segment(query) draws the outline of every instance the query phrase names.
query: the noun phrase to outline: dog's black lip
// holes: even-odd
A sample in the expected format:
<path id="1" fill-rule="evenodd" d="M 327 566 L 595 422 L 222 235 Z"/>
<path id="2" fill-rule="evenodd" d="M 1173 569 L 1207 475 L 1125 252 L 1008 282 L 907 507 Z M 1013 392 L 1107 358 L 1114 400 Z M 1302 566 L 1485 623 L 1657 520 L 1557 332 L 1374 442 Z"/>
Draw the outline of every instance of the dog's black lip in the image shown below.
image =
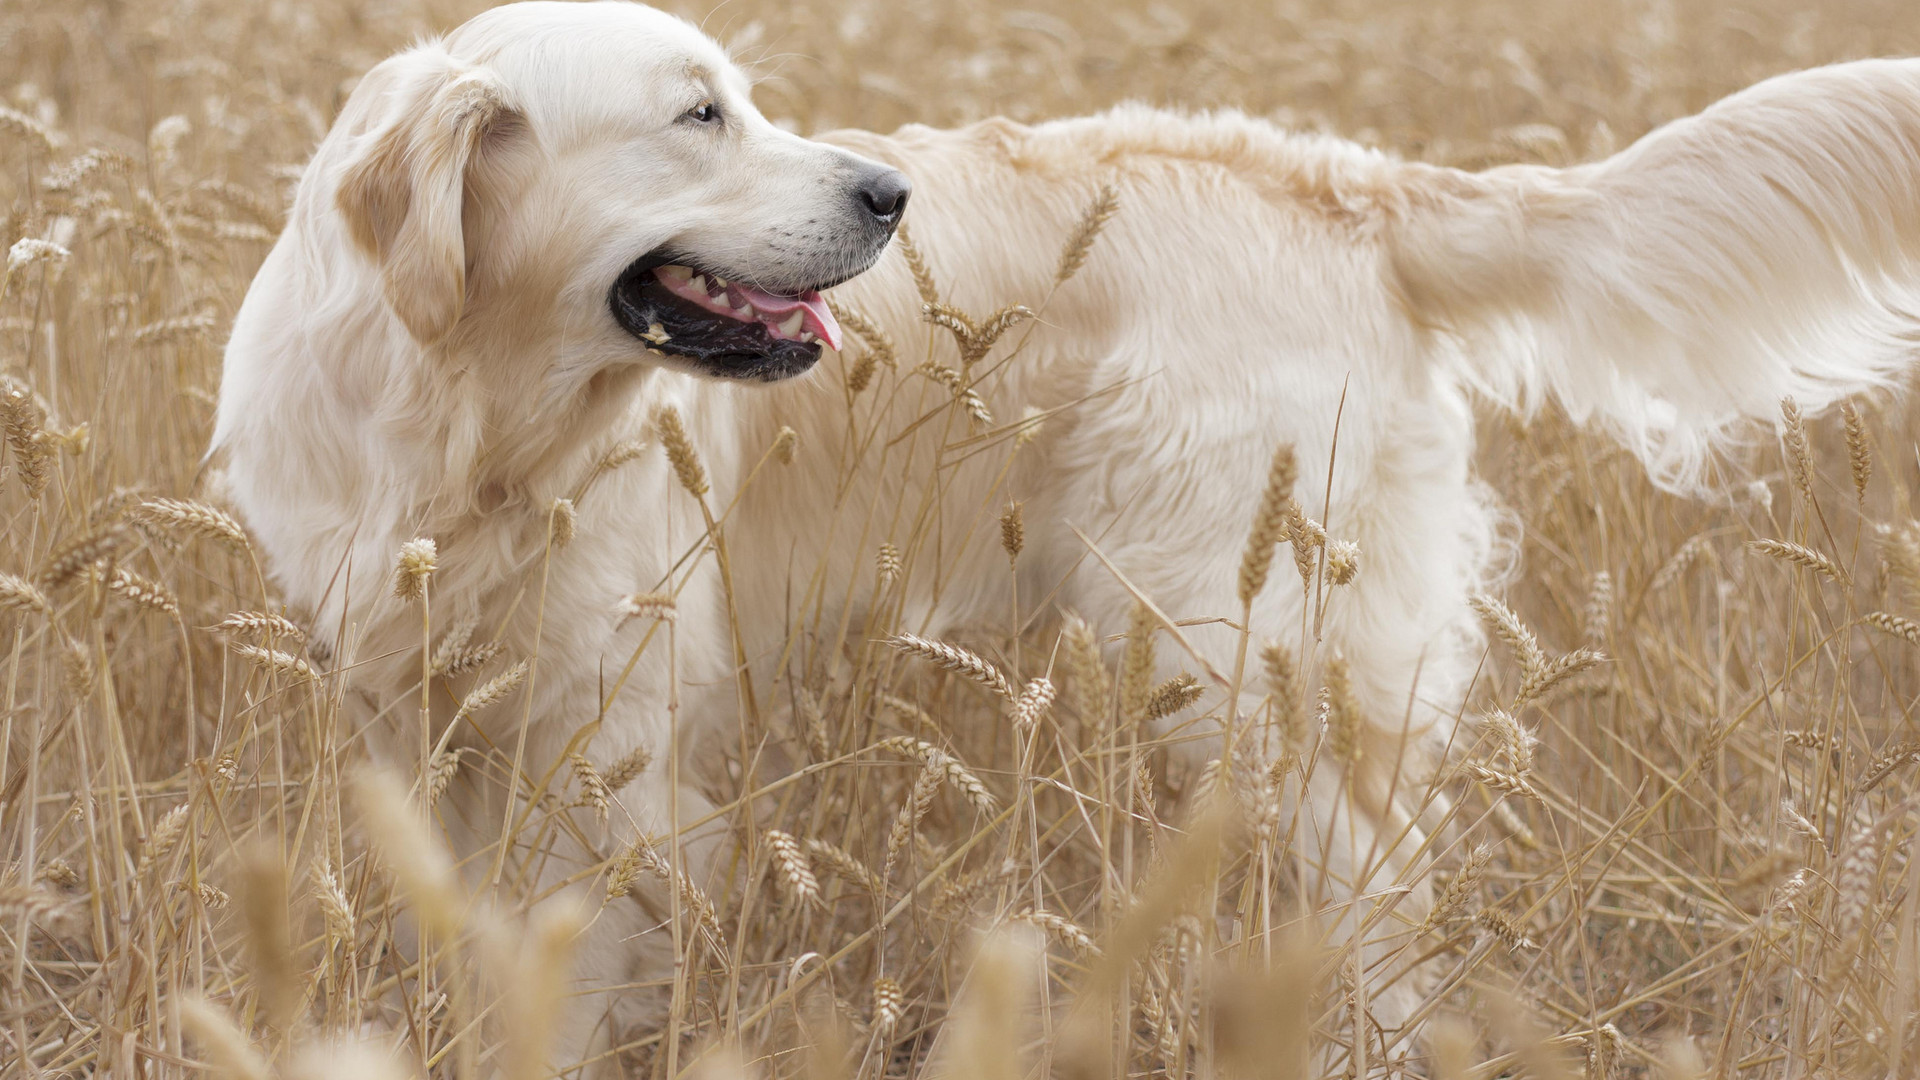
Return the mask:
<path id="1" fill-rule="evenodd" d="M 664 265 L 683 265 L 702 273 L 733 279 L 731 275 L 671 249 L 658 249 L 631 262 L 610 287 L 607 304 L 617 324 L 652 351 L 675 357 L 707 376 L 732 380 L 773 382 L 806 373 L 818 360 L 823 349 L 819 343 L 776 339 L 759 322 L 730 325 L 690 304 L 659 287 L 664 296 L 649 296 L 642 290 L 658 281 L 652 271 Z M 677 344 L 671 331 L 687 316 L 696 317 L 713 341 L 704 347 L 688 333 L 682 333 Z M 657 342 L 647 336 L 656 323 L 670 335 L 666 342 Z M 794 288 L 788 295 L 831 286 L 837 282 Z"/>

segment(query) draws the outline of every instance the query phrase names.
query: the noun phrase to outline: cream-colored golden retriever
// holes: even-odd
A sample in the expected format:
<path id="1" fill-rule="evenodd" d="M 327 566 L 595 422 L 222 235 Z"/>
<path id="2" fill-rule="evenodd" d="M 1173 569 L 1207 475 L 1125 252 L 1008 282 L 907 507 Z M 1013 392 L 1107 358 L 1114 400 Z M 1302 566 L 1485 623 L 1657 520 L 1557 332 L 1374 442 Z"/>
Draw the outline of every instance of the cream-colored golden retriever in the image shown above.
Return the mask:
<path id="1" fill-rule="evenodd" d="M 460 697 L 519 657 L 533 662 L 519 696 L 447 737 L 541 775 L 574 748 L 603 768 L 643 747 L 657 756 L 603 826 L 541 865 L 549 880 L 566 879 L 641 831 L 701 880 L 718 835 L 664 839 L 709 812 L 687 756 L 773 701 L 782 643 L 816 625 L 836 626 L 901 581 L 899 628 L 935 635 L 1004 624 L 1015 579 L 980 513 L 1025 503 L 1018 595 L 1117 629 L 1142 594 L 1177 624 L 1195 656 L 1163 648 L 1166 672 L 1234 668 L 1244 540 L 1277 446 L 1297 448 L 1299 503 L 1364 563 L 1354 583 L 1325 593 L 1324 618 L 1302 621 L 1316 587 L 1277 571 L 1252 601 L 1250 632 L 1294 650 L 1309 688 L 1342 656 L 1366 727 L 1350 768 L 1316 768 L 1298 798 L 1299 849 L 1331 889 L 1330 922 L 1402 941 L 1425 901 L 1415 857 L 1422 831 L 1392 798 L 1450 737 L 1483 645 L 1468 599 L 1503 574 L 1494 506 L 1472 476 L 1472 394 L 1528 409 L 1548 399 L 1615 434 L 1669 487 L 1692 488 L 1718 447 L 1790 394 L 1808 409 L 1898 377 L 1920 334 L 1920 61 L 1867 61 L 1772 79 L 1592 165 L 1462 173 L 1229 114 L 1185 115 L 1134 106 L 1083 119 L 801 139 L 756 113 L 745 76 L 697 29 L 651 8 L 608 2 L 509 4 L 385 61 L 363 79 L 306 170 L 288 226 L 249 291 L 228 347 L 214 444 L 228 496 L 257 535 L 287 601 L 315 616 L 380 754 L 408 765 L 435 751 Z M 494 667 L 435 680 L 433 728 L 419 726 L 422 614 L 392 591 L 396 551 L 417 536 L 437 542 L 430 621 L 505 646 Z M 932 328 L 894 233 L 904 213 L 944 301 L 976 313 L 1018 301 L 1045 310 L 1019 346 L 965 366 L 945 332 Z M 660 975 L 669 950 L 656 911 L 634 904 L 600 914 L 578 973 L 587 986 L 620 987 Z M 826 289 L 900 343 L 900 366 L 850 407 L 845 365 L 814 367 L 848 333 L 820 294 Z M 507 814 L 477 767 L 457 777 L 440 810 L 485 877 Z M 575 997 L 560 1055 L 575 1060 L 649 1007 L 641 994 Z M 660 406 L 676 407 L 705 472 L 680 478 L 658 449 L 603 469 L 610 447 L 654 436 Z M 1084 270 L 1055 290 L 1056 251 L 1106 184 L 1119 205 Z M 673 646 L 638 647 L 655 622 L 618 609 L 622 596 L 677 592 Z M 1223 677 L 1192 712 L 1250 717 L 1265 687 L 1229 704 Z M 1388 1029 L 1405 1019 L 1408 978 L 1373 1002 Z M 785 425 L 801 451 L 790 468 L 764 464 Z M 973 422 L 971 450 L 916 469 Z M 905 573 L 876 577 L 874 551 L 897 545 Z M 734 497 L 720 552 L 702 542 Z"/>

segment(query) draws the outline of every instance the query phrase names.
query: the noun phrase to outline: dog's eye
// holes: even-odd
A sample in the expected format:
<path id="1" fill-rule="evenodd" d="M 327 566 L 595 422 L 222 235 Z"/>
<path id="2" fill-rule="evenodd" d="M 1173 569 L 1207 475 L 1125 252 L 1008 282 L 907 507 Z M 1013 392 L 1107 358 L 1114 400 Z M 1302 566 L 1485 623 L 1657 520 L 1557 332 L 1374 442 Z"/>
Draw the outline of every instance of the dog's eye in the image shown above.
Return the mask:
<path id="1" fill-rule="evenodd" d="M 687 112 L 685 116 L 693 121 L 704 124 L 716 122 L 721 116 L 715 103 L 709 100 L 704 102 Z"/>

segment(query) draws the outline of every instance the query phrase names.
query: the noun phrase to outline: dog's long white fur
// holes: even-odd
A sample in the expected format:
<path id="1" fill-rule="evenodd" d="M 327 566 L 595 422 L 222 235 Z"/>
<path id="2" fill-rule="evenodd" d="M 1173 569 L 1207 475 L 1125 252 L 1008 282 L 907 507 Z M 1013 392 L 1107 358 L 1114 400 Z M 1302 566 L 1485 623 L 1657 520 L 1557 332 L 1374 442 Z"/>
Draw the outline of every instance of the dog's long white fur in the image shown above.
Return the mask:
<path id="1" fill-rule="evenodd" d="M 1010 438 L 919 480 L 899 464 L 939 453 L 941 424 L 909 424 L 948 405 L 947 390 L 901 371 L 871 455 L 841 484 L 847 401 L 832 369 L 776 386 L 716 385 L 673 372 L 611 323 L 605 290 L 624 265 L 685 223 L 712 246 L 808 208 L 843 156 L 776 131 L 752 112 L 737 74 L 719 70 L 720 96 L 747 132 L 731 149 L 688 154 L 686 136 L 640 126 L 628 114 L 724 56 L 692 27 L 633 4 L 512 4 L 386 63 L 357 90 L 305 176 L 287 230 L 253 284 L 229 344 L 215 441 L 228 493 L 263 545 L 275 582 L 334 638 L 366 713 L 412 731 L 419 614 L 384 593 L 392 552 L 413 535 L 434 535 L 445 557 L 433 593 L 436 625 L 472 616 L 538 665 L 532 699 L 493 729 L 509 747 L 527 716 L 525 768 L 544 770 L 587 720 L 600 720 L 588 753 L 605 761 L 643 744 L 690 754 L 738 715 L 726 597 L 709 561 L 681 591 L 677 670 L 651 649 L 609 702 L 602 677 L 633 658 L 644 627 L 619 624 L 614 598 L 653 587 L 704 529 L 658 452 L 592 481 L 572 547 L 546 547 L 551 499 L 580 492 L 598 454 L 668 401 L 684 410 L 728 519 L 736 610 L 753 677 L 768 687 L 800 591 L 824 626 L 875 606 L 872 552 L 882 539 L 908 546 L 898 624 L 936 634 L 1003 621 L 1011 579 L 978 515 L 1004 497 L 1024 499 L 1028 526 L 1019 591 L 1118 629 L 1133 600 L 1082 539 L 1176 619 L 1238 616 L 1234 572 L 1269 453 L 1284 441 L 1301 451 L 1303 503 L 1364 553 L 1360 580 L 1333 593 L 1319 637 L 1301 635 L 1307 592 L 1279 571 L 1253 610 L 1254 632 L 1282 637 L 1310 662 L 1345 654 L 1370 725 L 1366 758 L 1344 782 L 1323 768 L 1304 804 L 1300 848 L 1338 894 L 1371 899 L 1336 911 L 1349 933 L 1376 914 L 1381 937 L 1402 936 L 1425 900 L 1381 887 L 1412 876 L 1422 833 L 1388 796 L 1418 788 L 1433 744 L 1447 742 L 1481 652 L 1467 597 L 1506 573 L 1500 511 L 1471 474 L 1474 390 L 1526 410 L 1550 398 L 1612 430 L 1669 486 L 1697 490 L 1714 453 L 1791 394 L 1808 408 L 1901 379 L 1920 325 L 1920 61 L 1869 61 L 1778 78 L 1656 132 L 1607 161 L 1560 170 L 1525 166 L 1474 174 L 1403 162 L 1338 139 L 1291 134 L 1233 113 L 1190 117 L 1136 106 L 1031 128 L 995 120 L 955 132 L 835 133 L 829 141 L 905 169 L 919 187 L 908 219 L 951 300 L 973 311 L 1050 295 L 1054 250 L 1101 183 L 1117 185 L 1121 208 L 1083 272 L 1053 296 L 1019 356 L 977 386 L 1002 424 L 1039 409 L 1050 417 L 1008 464 Z M 653 915 L 606 910 L 583 957 L 583 979 L 614 987 L 657 976 L 666 960 Z M 835 296 L 873 315 L 914 358 L 932 345 L 906 265 L 893 251 Z M 630 785 L 599 844 L 698 817 L 711 806 L 694 784 L 673 792 L 661 770 Z M 457 783 L 442 808 L 464 844 L 487 845 L 503 820 L 494 792 Z M 1230 666 L 1238 634 L 1217 623 L 1184 628 L 1199 657 L 1165 656 L 1162 667 Z M 639 1013 L 584 995 L 569 1018 L 562 1057 L 607 1042 L 602 1013 Z M 745 482 L 781 424 L 800 431 L 801 459 L 775 481 Z M 1411 1010 L 1417 979 L 1373 1002 L 1389 1026 Z M 439 117 L 424 149 L 394 125 L 412 114 Z M 874 422 L 878 389 L 854 401 L 860 425 Z M 673 733 L 664 700 L 685 696 Z M 939 549 L 907 544 L 931 528 Z"/>
<path id="2" fill-rule="evenodd" d="M 1463 380 L 1501 400 L 1528 409 L 1550 394 L 1577 418 L 1594 417 L 1646 462 L 1655 479 L 1682 489 L 1697 489 L 1703 467 L 1746 418 L 1771 414 L 1787 395 L 1816 410 L 1847 394 L 1896 382 L 1913 359 L 1920 329 L 1920 62 L 1881 59 L 1774 78 L 1663 128 L 1603 162 L 1564 169 L 1516 166 L 1478 174 L 1432 172 L 1393 237 L 1395 283 L 1421 322 L 1461 333 L 1464 347 L 1452 358 Z"/>

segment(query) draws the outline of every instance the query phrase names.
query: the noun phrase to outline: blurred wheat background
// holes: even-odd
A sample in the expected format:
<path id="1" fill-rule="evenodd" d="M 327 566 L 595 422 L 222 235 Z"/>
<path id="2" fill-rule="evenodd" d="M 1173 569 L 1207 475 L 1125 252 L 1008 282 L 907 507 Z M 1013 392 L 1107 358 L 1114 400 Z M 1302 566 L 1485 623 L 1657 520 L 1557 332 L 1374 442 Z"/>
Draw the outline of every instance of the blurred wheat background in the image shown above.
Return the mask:
<path id="1" fill-rule="evenodd" d="M 1193 779 L 1136 723 L 1120 755 L 1108 713 L 1166 708 L 1180 687 L 1141 687 L 1086 656 L 1025 746 L 961 682 L 925 665 L 889 665 L 866 686 L 799 688 L 786 738 L 813 767 L 796 782 L 735 775 L 722 803 L 756 808 L 724 878 L 679 887 L 701 933 L 683 935 L 668 1028 L 625 1035 L 612 1060 L 635 1075 L 1012 1076 L 1197 1075 L 1902 1076 L 1920 1071 L 1920 863 L 1911 860 L 1920 662 L 1917 414 L 1894 401 L 1863 401 L 1846 417 L 1783 417 L 1716 505 L 1660 496 L 1624 454 L 1556 419 L 1485 418 L 1482 466 L 1525 528 L 1509 603 L 1549 650 L 1596 647 L 1613 659 L 1519 719 L 1538 739 L 1489 729 L 1459 759 L 1501 762 L 1507 790 L 1452 773 L 1435 781 L 1458 801 L 1436 869 L 1440 911 L 1406 938 L 1436 974 L 1425 1042 L 1383 1040 L 1365 1024 L 1366 975 L 1275 928 L 1258 949 L 1218 928 L 1261 875 L 1187 803 Z M 336 707 L 347 686 L 278 614 L 244 534 L 197 500 L 225 329 L 280 223 L 294 176 L 360 72 L 419 35 L 453 27 L 477 5 L 217 0 L 9 1 L 0 11 L 0 203 L 9 255 L 0 310 L 6 450 L 0 545 L 0 1075 L 24 1077 L 543 1075 L 537 1046 L 564 985 L 565 920 L 521 927 L 523 896 L 473 906 L 433 870 L 441 857 L 387 793 L 354 795 L 360 750 Z M 842 0 L 679 5 L 756 70 L 762 110 L 797 131 L 1073 115 L 1128 99 L 1243 110 L 1451 165 L 1585 160 L 1771 73 L 1842 59 L 1920 51 L 1920 12 L 1904 1 L 1191 0 L 1186 3 Z M 602 763 L 549 779 L 584 811 L 633 774 Z M 1056 627 L 991 646 L 1039 671 L 1054 651 Z M 658 866 L 609 867 L 609 901 Z M 403 928 L 417 919 L 438 927 L 417 966 Z M 1092 805 L 1026 782 L 1069 775 Z M 1510 655 L 1497 645 L 1486 683 L 1512 682 Z M 1224 896 L 1203 921 L 1187 878 Z"/>

